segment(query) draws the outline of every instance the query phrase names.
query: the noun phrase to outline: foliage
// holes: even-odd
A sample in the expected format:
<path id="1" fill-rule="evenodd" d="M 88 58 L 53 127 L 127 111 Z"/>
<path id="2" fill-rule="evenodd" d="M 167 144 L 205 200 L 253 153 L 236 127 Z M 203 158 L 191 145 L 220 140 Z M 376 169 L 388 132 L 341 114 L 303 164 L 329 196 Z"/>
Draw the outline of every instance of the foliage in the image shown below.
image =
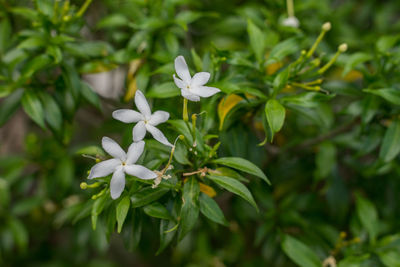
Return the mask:
<path id="1" fill-rule="evenodd" d="M 399 204 L 397 200 L 400 144 L 400 54 L 397 16 L 400 6 L 396 1 L 321 1 L 317 0 L 293 1 L 300 27 L 288 27 L 285 1 L 218 1 L 104 0 L 100 1 L 0 0 L 0 129 L 6 133 L 22 108 L 29 124 L 22 151 L 10 151 L 0 157 L 0 265 L 84 265 L 126 265 L 130 264 L 216 266 L 400 266 Z M 117 199 L 110 198 L 110 175 L 86 181 L 92 165 L 109 158 L 99 145 L 102 136 L 112 136 L 125 150 L 132 142 L 133 124 L 125 124 L 112 118 L 112 111 L 119 109 L 134 109 L 135 93 L 139 90 L 144 93 L 153 110 L 169 111 L 169 121 L 157 126 L 172 144 L 172 148 L 146 135 L 144 154 L 135 162 L 157 173 L 156 183 L 127 174 L 125 189 Z M 209 72 L 211 77 L 207 86 L 219 88 L 221 92 L 188 104 L 174 82 L 174 59 L 183 54 L 191 73 Z M 87 77 L 120 70 L 125 73 L 123 93 L 113 98 L 102 96 Z"/>

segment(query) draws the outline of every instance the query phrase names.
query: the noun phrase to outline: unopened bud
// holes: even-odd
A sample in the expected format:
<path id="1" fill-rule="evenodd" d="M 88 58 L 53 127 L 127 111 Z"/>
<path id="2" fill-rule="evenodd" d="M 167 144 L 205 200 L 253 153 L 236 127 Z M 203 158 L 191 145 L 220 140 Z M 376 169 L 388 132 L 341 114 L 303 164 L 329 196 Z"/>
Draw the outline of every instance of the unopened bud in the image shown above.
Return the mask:
<path id="1" fill-rule="evenodd" d="M 344 43 L 340 45 L 338 49 L 340 52 L 344 52 L 347 51 L 348 47 L 349 46 L 345 43 Z"/>
<path id="2" fill-rule="evenodd" d="M 185 139 L 184 135 L 180 135 L 177 137 L 181 140 L 184 140 Z"/>
<path id="3" fill-rule="evenodd" d="M 325 31 L 329 31 L 331 28 L 331 23 L 329 22 L 327 22 L 322 25 L 322 30 Z"/>
<path id="4" fill-rule="evenodd" d="M 88 184 L 86 182 L 82 182 L 80 185 L 80 188 L 84 190 L 87 189 Z"/>
<path id="5" fill-rule="evenodd" d="M 95 162 L 96 160 L 96 163 L 99 163 L 101 160 L 98 158 L 96 158 Z"/>

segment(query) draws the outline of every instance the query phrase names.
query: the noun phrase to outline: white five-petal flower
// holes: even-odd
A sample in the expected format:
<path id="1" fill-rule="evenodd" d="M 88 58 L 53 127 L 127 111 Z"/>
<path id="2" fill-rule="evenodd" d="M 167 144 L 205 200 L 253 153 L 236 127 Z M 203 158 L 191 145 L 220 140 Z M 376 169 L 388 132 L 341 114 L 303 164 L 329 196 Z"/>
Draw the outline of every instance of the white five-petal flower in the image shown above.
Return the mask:
<path id="1" fill-rule="evenodd" d="M 183 56 L 178 56 L 175 60 L 175 69 L 177 74 L 179 78 L 177 78 L 174 73 L 173 77 L 175 84 L 181 89 L 181 93 L 183 97 L 191 101 L 200 101 L 200 97 L 209 97 L 221 91 L 220 89 L 212 87 L 204 86 L 210 79 L 210 73 L 206 72 L 202 72 L 196 73 L 192 78 L 187 65 Z"/>
<path id="2" fill-rule="evenodd" d="M 137 122 L 133 129 L 133 141 L 136 142 L 143 140 L 145 136 L 147 131 L 151 133 L 154 139 L 155 139 L 161 143 L 171 147 L 173 146 L 167 139 L 163 133 L 158 129 L 155 126 L 168 120 L 169 116 L 169 113 L 164 111 L 157 111 L 152 114 L 150 107 L 143 93 L 139 90 L 137 90 L 135 96 L 135 103 L 140 113 L 136 111 L 128 109 L 120 109 L 113 112 L 112 115 L 114 119 L 121 121 L 125 123 L 132 123 Z"/>
<path id="3" fill-rule="evenodd" d="M 145 143 L 142 141 L 132 143 L 129 148 L 127 153 L 113 140 L 107 137 L 103 137 L 102 142 L 102 147 L 107 153 L 113 157 L 113 158 L 98 163 L 92 167 L 88 179 L 103 177 L 113 173 L 110 183 L 110 190 L 112 199 L 116 199 L 119 198 L 125 187 L 125 173 L 145 180 L 157 178 L 156 173 L 143 166 L 135 164 L 143 152 Z"/>

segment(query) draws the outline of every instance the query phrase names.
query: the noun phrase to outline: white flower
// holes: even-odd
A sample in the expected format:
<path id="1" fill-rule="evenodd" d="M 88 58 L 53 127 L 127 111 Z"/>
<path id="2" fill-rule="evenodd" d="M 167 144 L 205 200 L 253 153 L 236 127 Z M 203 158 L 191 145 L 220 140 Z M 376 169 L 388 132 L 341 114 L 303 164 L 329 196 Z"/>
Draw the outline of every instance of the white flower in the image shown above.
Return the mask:
<path id="1" fill-rule="evenodd" d="M 175 69 L 177 74 L 179 78 L 176 77 L 175 74 L 173 76 L 175 84 L 181 89 L 181 93 L 183 97 L 191 101 L 200 101 L 200 97 L 209 97 L 221 91 L 220 89 L 212 87 L 204 86 L 208 81 L 210 77 L 210 73 L 206 72 L 200 72 L 195 74 L 192 79 L 188 67 L 183 56 L 178 56 L 175 60 Z"/>
<path id="2" fill-rule="evenodd" d="M 127 153 L 113 140 L 107 137 L 103 137 L 102 142 L 102 146 L 105 151 L 114 158 L 100 162 L 93 166 L 90 172 L 88 179 L 103 177 L 113 173 L 110 183 L 111 198 L 115 199 L 119 198 L 125 187 L 125 173 L 143 179 L 153 179 L 157 177 L 157 174 L 143 166 L 134 164 L 139 158 L 143 152 L 145 143 L 142 141 L 131 144 Z"/>
<path id="3" fill-rule="evenodd" d="M 282 25 L 289 27 L 291 27 L 298 28 L 300 24 L 299 20 L 294 16 L 292 16 L 287 18 L 282 21 Z"/>
<path id="4" fill-rule="evenodd" d="M 171 147 L 173 146 L 167 139 L 161 131 L 155 127 L 155 126 L 168 120 L 169 116 L 169 113 L 164 111 L 157 111 L 152 114 L 148 103 L 145 97 L 141 91 L 137 89 L 135 96 L 135 103 L 140 113 L 136 111 L 127 109 L 123 109 L 117 110 L 112 113 L 113 118 L 117 120 L 121 121 L 125 123 L 130 123 L 137 122 L 133 129 L 133 141 L 136 142 L 143 140 L 145 136 L 147 131 L 151 133 L 154 139 L 155 139 L 161 143 Z"/>

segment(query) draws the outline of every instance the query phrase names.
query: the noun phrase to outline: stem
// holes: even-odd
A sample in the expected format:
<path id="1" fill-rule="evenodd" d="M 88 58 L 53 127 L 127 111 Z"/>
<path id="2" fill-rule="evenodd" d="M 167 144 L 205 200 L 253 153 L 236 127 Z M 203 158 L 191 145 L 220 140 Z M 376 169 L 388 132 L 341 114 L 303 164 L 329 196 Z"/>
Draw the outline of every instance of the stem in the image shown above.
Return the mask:
<path id="1" fill-rule="evenodd" d="M 77 17 L 81 17 L 85 12 L 93 0 L 86 0 L 85 2 L 79 10 L 76 15 Z"/>
<path id="2" fill-rule="evenodd" d="M 293 17 L 295 16 L 294 11 L 294 7 L 293 0 L 287 0 L 286 3 L 287 3 L 287 7 L 288 17 Z"/>
<path id="3" fill-rule="evenodd" d="M 322 30 L 317 39 L 314 43 L 310 50 L 308 52 L 306 56 L 306 58 L 310 58 L 315 51 L 317 47 L 322 40 L 326 32 L 327 31 Z"/>
<path id="4" fill-rule="evenodd" d="M 188 101 L 185 97 L 184 99 L 183 106 L 183 119 L 186 123 L 188 120 L 188 111 L 187 107 Z"/>

